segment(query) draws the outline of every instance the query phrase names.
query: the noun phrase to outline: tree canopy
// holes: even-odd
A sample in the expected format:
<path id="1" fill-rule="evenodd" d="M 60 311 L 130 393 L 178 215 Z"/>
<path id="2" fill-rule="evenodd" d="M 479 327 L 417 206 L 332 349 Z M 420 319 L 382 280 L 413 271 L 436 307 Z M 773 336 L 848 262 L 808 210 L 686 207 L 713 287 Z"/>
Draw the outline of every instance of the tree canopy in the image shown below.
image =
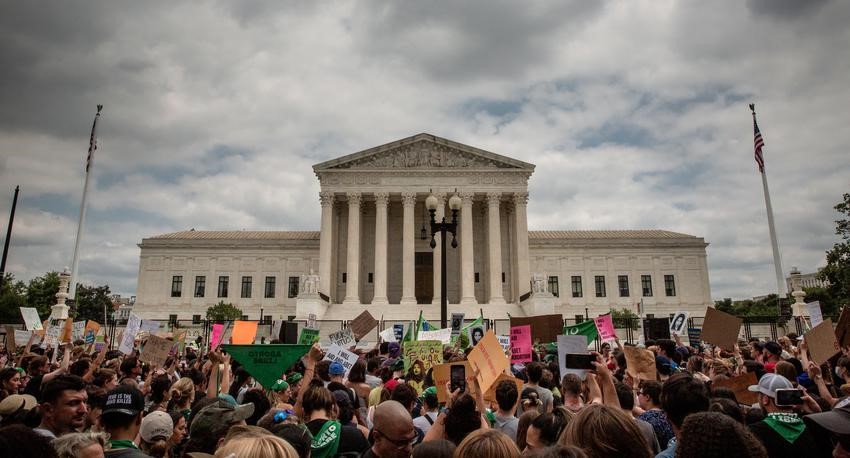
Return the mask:
<path id="1" fill-rule="evenodd" d="M 56 295 L 59 288 L 59 277 L 57 272 L 49 272 L 44 275 L 32 279 L 27 283 L 16 281 L 11 273 L 6 273 L 0 293 L 0 323 L 23 323 L 19 307 L 32 307 L 36 308 L 41 319 L 46 319 L 50 314 L 57 300 Z M 78 284 L 75 314 L 71 317 L 77 320 L 93 320 L 104 324 L 104 305 L 107 313 L 112 313 L 112 302 L 110 298 L 110 289 L 108 285 L 100 286 L 91 286 Z"/>
<path id="2" fill-rule="evenodd" d="M 243 314 L 242 310 L 234 306 L 233 304 L 221 301 L 217 304 L 209 307 L 206 312 L 206 317 L 208 320 L 219 321 L 227 321 L 240 320 Z"/>
<path id="3" fill-rule="evenodd" d="M 850 300 L 850 193 L 844 193 L 842 201 L 833 208 L 844 217 L 835 221 L 836 225 L 836 235 L 840 236 L 840 241 L 834 244 L 833 248 L 826 252 L 827 266 L 819 272 L 819 278 L 829 282 L 828 291 L 835 301 L 846 305 Z"/>

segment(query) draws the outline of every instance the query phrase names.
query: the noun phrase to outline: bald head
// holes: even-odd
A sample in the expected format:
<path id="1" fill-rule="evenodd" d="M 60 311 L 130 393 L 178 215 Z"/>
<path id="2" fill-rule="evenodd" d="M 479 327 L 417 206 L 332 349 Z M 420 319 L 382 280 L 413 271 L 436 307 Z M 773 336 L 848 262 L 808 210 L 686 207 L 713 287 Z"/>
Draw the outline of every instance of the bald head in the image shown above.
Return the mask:
<path id="1" fill-rule="evenodd" d="M 382 403 L 376 407 L 374 415 L 374 426 L 373 431 L 375 440 L 372 450 L 374 455 L 380 458 L 408 458 L 412 451 L 412 443 L 416 438 L 416 434 L 411 416 L 407 408 L 398 402 L 389 400 Z"/>
<path id="2" fill-rule="evenodd" d="M 399 402 L 390 400 L 379 404 L 376 408 L 374 414 L 374 427 L 380 430 L 400 425 L 408 422 L 412 424 L 412 418 L 408 410 Z"/>

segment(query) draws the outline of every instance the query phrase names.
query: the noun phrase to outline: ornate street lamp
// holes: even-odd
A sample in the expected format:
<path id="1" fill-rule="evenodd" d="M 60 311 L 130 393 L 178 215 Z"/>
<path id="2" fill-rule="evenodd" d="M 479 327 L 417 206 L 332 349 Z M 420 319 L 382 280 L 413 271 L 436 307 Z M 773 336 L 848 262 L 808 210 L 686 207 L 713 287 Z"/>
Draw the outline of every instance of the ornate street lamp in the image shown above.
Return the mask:
<path id="1" fill-rule="evenodd" d="M 462 200 L 455 194 L 451 196 L 448 203 L 452 214 L 451 221 L 447 223 L 445 216 L 440 223 L 436 222 L 436 210 L 439 204 L 439 200 L 432 194 L 426 198 L 425 204 L 430 214 L 431 234 L 431 238 L 430 245 L 432 249 L 436 248 L 436 242 L 434 237 L 438 232 L 441 236 L 441 257 L 440 261 L 441 283 L 440 287 L 441 291 L 440 301 L 441 309 L 441 328 L 447 328 L 447 284 L 446 273 L 447 269 L 446 264 L 446 237 L 447 231 L 451 233 L 453 238 L 451 243 L 452 249 L 457 247 L 456 235 L 457 221 L 457 214 L 462 205 Z"/>

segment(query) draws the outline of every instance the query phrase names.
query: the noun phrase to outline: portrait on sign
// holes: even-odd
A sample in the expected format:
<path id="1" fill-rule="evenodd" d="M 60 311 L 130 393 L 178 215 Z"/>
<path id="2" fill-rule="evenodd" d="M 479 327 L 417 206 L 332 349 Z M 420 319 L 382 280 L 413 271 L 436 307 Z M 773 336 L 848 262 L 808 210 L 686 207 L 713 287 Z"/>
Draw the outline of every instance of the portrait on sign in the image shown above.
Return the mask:
<path id="1" fill-rule="evenodd" d="M 474 347 L 483 338 L 485 333 L 485 329 L 483 325 L 481 326 L 475 326 L 468 329 L 468 334 L 470 345 Z"/>

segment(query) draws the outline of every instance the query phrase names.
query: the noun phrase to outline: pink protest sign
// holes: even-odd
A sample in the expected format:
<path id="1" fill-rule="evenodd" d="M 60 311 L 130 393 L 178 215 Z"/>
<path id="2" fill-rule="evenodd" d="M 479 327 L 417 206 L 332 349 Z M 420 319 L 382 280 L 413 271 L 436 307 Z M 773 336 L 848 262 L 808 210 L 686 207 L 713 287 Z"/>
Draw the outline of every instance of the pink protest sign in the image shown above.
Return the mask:
<path id="1" fill-rule="evenodd" d="M 511 362 L 513 363 L 532 362 L 532 346 L 531 325 L 523 325 L 521 326 L 515 326 L 510 328 Z"/>
<path id="2" fill-rule="evenodd" d="M 223 324 L 213 324 L 213 325 L 210 337 L 210 349 L 214 351 L 219 344 L 223 334 L 224 326 Z"/>
<path id="3" fill-rule="evenodd" d="M 617 337 L 614 328 L 611 313 L 602 315 L 594 319 L 594 321 L 598 331 L 600 339 L 603 341 L 613 340 Z"/>

